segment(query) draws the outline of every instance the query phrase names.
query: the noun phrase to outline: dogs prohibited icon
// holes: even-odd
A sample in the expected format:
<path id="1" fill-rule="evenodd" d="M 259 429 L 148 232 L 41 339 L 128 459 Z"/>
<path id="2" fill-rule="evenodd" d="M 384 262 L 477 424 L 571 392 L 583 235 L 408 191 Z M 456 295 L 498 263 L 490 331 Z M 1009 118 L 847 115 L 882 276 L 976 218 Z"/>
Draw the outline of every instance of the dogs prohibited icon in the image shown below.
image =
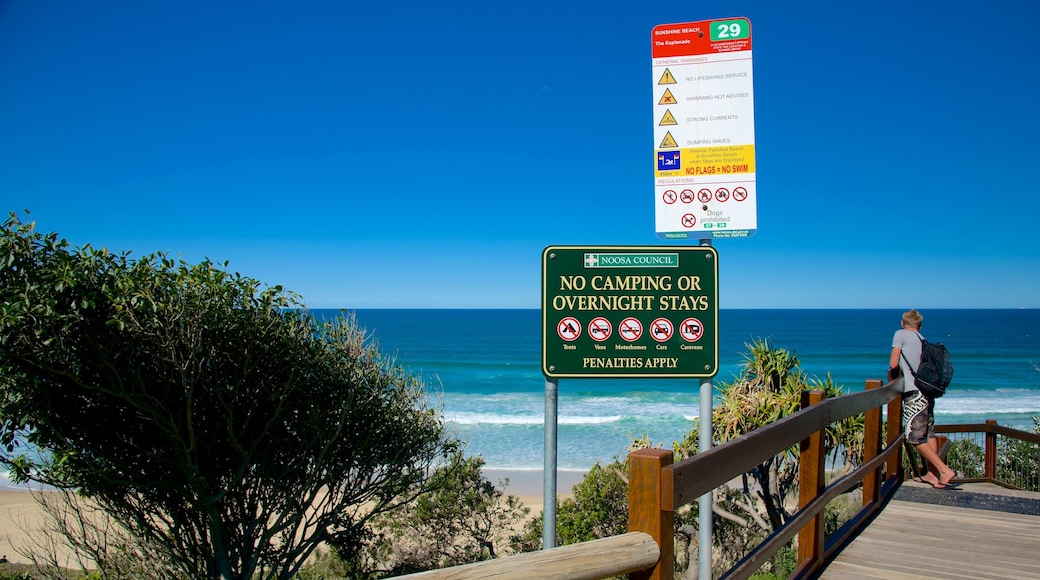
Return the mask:
<path id="1" fill-rule="evenodd" d="M 668 340 L 673 336 L 674 330 L 672 322 L 666 318 L 657 318 L 650 324 L 651 334 L 652 338 L 659 342 L 664 342 Z"/>
<path id="2" fill-rule="evenodd" d="M 625 341 L 632 342 L 639 339 L 643 331 L 642 323 L 637 319 L 633 317 L 623 319 L 619 326 L 619 334 Z"/>
<path id="3" fill-rule="evenodd" d="M 702 323 L 696 318 L 687 318 L 680 324 L 680 334 L 687 342 L 695 342 L 702 337 L 704 330 Z"/>
<path id="4" fill-rule="evenodd" d="M 682 216 L 681 221 L 683 226 L 687 228 L 693 228 L 696 224 L 696 216 L 692 214 L 687 213 Z"/>
<path id="5" fill-rule="evenodd" d="M 577 319 L 570 317 L 566 317 L 559 322 L 557 328 L 559 336 L 564 340 L 569 342 L 578 338 L 581 333 L 581 326 Z"/>
<path id="6" fill-rule="evenodd" d="M 590 322 L 588 327 L 590 336 L 593 340 L 601 342 L 610 337 L 612 331 L 612 327 L 609 321 L 602 317 L 596 317 Z"/>

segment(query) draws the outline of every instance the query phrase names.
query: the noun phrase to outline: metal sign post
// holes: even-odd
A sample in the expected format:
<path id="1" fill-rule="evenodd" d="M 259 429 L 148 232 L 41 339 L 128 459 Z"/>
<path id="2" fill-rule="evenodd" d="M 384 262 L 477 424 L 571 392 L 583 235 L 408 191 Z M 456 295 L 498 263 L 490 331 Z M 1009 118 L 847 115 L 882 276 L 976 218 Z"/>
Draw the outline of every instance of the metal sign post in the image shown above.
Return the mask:
<path id="1" fill-rule="evenodd" d="M 543 526 L 542 549 L 550 549 L 555 547 L 556 529 L 557 467 L 558 454 L 557 449 L 558 437 L 557 433 L 558 419 L 558 380 L 546 378 L 545 386 L 544 442 L 543 477 Z"/>

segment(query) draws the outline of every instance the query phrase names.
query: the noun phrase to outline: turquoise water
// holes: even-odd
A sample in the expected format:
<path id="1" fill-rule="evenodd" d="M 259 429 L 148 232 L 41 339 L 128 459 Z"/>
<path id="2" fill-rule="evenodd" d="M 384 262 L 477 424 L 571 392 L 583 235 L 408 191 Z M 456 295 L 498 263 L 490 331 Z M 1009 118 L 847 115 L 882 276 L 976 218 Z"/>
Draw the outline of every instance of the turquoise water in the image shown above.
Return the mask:
<path id="1" fill-rule="evenodd" d="M 469 453 L 482 455 L 491 469 L 539 469 L 543 466 L 545 383 L 541 370 L 541 322 L 539 310 L 358 310 L 355 315 L 386 353 L 395 355 L 398 363 L 425 378 L 454 428 L 468 444 Z M 973 423 L 991 419 L 1020 429 L 1031 429 L 1031 418 L 1040 413 L 1040 310 L 925 310 L 924 335 L 930 340 L 944 342 L 951 351 L 956 374 L 947 395 L 936 403 L 939 423 Z M 824 378 L 827 374 L 850 391 L 861 390 L 868 379 L 884 379 L 893 333 L 898 328 L 901 310 L 721 310 L 720 315 L 720 371 L 714 380 L 716 387 L 735 378 L 747 343 L 763 337 L 796 353 L 805 372 Z M 698 379 L 559 379 L 558 466 L 565 470 L 586 470 L 596 462 L 623 455 L 632 438 L 645 436 L 666 446 L 686 435 L 699 412 Z M 317 316 L 337 315 L 338 310 L 314 310 Z"/>
<path id="2" fill-rule="evenodd" d="M 440 399 L 445 413 L 472 453 L 483 456 L 489 468 L 534 469 L 542 468 L 545 378 L 541 373 L 541 323 L 539 310 L 357 310 L 356 317 L 385 351 L 412 372 L 421 373 Z M 1040 412 L 1040 314 L 1040 310 L 924 310 L 924 337 L 947 345 L 953 357 L 956 375 L 947 395 L 936 404 L 939 423 L 974 423 L 989 419 L 1027 430 Z M 720 312 L 720 371 L 714 379 L 715 387 L 732 380 L 739 370 L 746 343 L 762 338 L 795 352 L 807 374 L 831 378 L 850 391 L 861 390 L 867 379 L 884 379 L 894 331 L 899 328 L 901 310 L 724 310 Z M 583 469 L 623 454 L 632 437 L 646 436 L 667 446 L 686 435 L 699 410 L 698 379 L 559 379 L 558 461 L 560 469 Z M 317 315 L 335 315 L 336 310 L 317 310 Z"/>

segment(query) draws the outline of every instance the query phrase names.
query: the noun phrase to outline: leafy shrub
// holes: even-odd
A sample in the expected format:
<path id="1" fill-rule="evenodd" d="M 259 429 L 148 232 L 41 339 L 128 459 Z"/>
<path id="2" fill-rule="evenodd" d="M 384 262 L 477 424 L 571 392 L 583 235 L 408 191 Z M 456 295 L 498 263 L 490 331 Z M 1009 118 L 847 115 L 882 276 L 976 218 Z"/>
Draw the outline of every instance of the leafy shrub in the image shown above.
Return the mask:
<path id="1" fill-rule="evenodd" d="M 291 578 L 315 548 L 329 542 L 347 543 L 359 539 L 368 520 L 392 509 L 426 488 L 431 468 L 457 449 L 421 380 L 384 357 L 349 316 L 322 323 L 309 316 L 299 296 L 229 271 L 207 260 L 194 266 L 156 253 L 136 260 L 87 246 L 76 250 L 55 234 L 43 235 L 11 214 L 0 234 L 0 459 L 18 478 L 81 492 L 141 541 L 158 547 L 185 576 L 196 578 Z"/>

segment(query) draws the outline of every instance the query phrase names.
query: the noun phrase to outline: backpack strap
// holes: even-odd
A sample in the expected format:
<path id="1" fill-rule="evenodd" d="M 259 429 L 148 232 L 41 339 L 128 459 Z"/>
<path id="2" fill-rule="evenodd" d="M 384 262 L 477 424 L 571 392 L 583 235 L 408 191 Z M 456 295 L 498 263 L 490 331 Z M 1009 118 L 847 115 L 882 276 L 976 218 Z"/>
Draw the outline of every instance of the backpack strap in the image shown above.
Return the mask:
<path id="1" fill-rule="evenodd" d="M 900 357 L 903 357 L 903 360 L 907 362 L 907 365 L 910 369 L 910 375 L 911 373 L 916 381 L 917 377 L 917 369 L 913 368 L 913 365 L 907 357 L 906 353 L 900 347 Z M 917 335 L 917 338 L 920 342 L 920 349 L 922 355 L 925 351 L 925 337 L 920 336 L 920 332 L 914 331 L 913 334 Z"/>
<path id="2" fill-rule="evenodd" d="M 916 371 L 917 370 L 914 366 L 908 359 L 905 355 L 904 349 L 900 349 L 900 354 L 903 359 L 907 364 L 911 372 L 911 374 L 916 381 L 917 376 Z M 922 353 L 923 353 L 925 341 L 918 331 L 914 331 L 917 336 L 921 342 L 922 346 Z"/>
<path id="3" fill-rule="evenodd" d="M 911 372 L 911 374 L 916 381 L 917 376 L 916 374 L 916 370 L 912 364 L 907 358 L 904 353 L 902 348 L 900 354 L 904 361 L 906 361 L 909 368 Z"/>

